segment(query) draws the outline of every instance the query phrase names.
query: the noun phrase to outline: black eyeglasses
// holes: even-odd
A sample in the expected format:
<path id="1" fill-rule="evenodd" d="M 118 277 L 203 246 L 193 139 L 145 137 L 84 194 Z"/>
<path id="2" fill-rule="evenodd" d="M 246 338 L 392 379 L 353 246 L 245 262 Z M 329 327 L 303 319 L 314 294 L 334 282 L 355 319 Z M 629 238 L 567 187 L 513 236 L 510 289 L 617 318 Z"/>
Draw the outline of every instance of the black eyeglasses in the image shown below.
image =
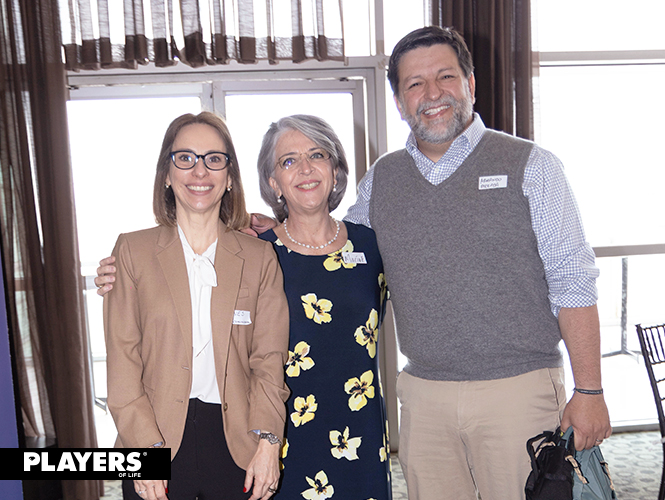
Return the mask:
<path id="1" fill-rule="evenodd" d="M 171 152 L 171 157 L 175 167 L 182 170 L 188 170 L 193 168 L 197 163 L 200 157 L 202 158 L 206 168 L 213 171 L 219 171 L 225 169 L 231 161 L 231 157 L 227 153 L 214 151 L 203 155 L 199 155 L 190 150 L 181 150 L 177 151 Z"/>

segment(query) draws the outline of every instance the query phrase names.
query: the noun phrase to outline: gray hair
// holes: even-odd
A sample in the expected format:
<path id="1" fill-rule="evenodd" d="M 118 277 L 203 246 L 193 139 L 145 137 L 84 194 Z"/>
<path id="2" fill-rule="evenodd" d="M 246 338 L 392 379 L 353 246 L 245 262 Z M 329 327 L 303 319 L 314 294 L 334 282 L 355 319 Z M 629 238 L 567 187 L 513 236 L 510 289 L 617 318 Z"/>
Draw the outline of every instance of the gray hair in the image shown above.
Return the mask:
<path id="1" fill-rule="evenodd" d="M 269 180 L 274 174 L 277 160 L 275 153 L 277 142 L 283 133 L 292 130 L 299 131 L 317 145 L 330 153 L 333 166 L 337 170 L 336 179 L 336 190 L 331 192 L 328 201 L 329 212 L 333 211 L 340 204 L 346 189 L 349 170 L 343 147 L 337 135 L 329 124 L 321 118 L 310 115 L 299 114 L 285 117 L 271 124 L 263 139 L 257 162 L 260 190 L 262 198 L 272 209 L 279 222 L 283 221 L 288 215 L 288 208 L 284 199 L 278 200 L 275 192 L 270 185 Z"/>

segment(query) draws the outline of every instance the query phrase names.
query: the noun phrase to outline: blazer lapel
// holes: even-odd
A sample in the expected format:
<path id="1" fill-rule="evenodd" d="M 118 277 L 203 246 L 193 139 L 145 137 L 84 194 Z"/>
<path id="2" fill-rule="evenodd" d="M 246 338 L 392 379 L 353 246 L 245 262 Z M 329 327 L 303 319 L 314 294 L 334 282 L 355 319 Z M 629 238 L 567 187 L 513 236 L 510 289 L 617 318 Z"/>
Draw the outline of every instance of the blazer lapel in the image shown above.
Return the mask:
<path id="1" fill-rule="evenodd" d="M 186 347 L 188 359 L 192 359 L 192 323 L 191 300 L 187 269 L 181 242 L 178 234 L 177 227 L 173 228 L 163 226 L 157 241 L 158 250 L 157 257 L 168 285 L 174 305 L 184 343 Z"/>
<path id="2" fill-rule="evenodd" d="M 220 220 L 218 227 L 218 240 L 214 264 L 218 280 L 218 286 L 212 289 L 211 310 L 213 338 L 218 360 L 226 363 L 228 348 L 233 322 L 236 301 L 241 282 L 244 259 L 237 255 L 242 249 L 234 232 L 228 229 L 226 225 Z M 218 369 L 223 367 L 218 365 Z"/>

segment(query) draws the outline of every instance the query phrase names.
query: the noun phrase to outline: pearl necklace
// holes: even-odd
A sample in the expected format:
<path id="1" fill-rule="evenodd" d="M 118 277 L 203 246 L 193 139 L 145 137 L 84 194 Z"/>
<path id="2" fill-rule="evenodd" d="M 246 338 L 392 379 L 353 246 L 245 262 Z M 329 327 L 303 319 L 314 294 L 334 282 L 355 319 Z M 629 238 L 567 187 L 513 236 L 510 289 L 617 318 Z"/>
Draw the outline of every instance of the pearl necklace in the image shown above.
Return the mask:
<path id="1" fill-rule="evenodd" d="M 338 221 L 331 217 L 331 219 L 335 222 L 336 226 L 336 233 L 334 237 L 330 240 L 324 244 L 319 246 L 315 246 L 301 243 L 295 240 L 290 234 L 287 227 L 287 223 L 288 217 L 284 221 L 284 229 L 289 239 L 294 243 L 300 246 L 310 249 L 314 249 L 316 250 L 323 249 L 335 242 L 338 237 L 340 230 L 340 225 Z"/>

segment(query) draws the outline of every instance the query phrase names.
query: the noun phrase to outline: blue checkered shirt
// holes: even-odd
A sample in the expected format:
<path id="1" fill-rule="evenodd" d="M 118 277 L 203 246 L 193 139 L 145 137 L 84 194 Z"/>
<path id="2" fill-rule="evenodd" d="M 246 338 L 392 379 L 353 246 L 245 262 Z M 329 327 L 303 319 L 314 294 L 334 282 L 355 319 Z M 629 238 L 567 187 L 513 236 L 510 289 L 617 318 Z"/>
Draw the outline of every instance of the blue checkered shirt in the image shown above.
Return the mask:
<path id="1" fill-rule="evenodd" d="M 525 169 L 522 189 L 529 202 L 532 226 L 537 240 L 539 253 L 544 265 L 549 291 L 549 298 L 552 312 L 557 316 L 560 308 L 589 307 L 597 302 L 596 279 L 600 273 L 595 265 L 595 256 L 591 247 L 586 241 L 579 211 L 570 186 L 564 174 L 561 160 L 535 144 Z M 452 175 L 478 144 L 486 129 L 479 115 L 475 113 L 473 122 L 460 136 L 455 139 L 446 153 L 436 163 L 429 159 L 419 149 L 412 133 L 407 140 L 406 149 L 413 158 L 418 169 L 427 180 L 434 185 L 438 185 Z M 350 207 L 344 220 L 370 227 L 369 206 L 372 191 L 374 164 L 358 184 L 358 195 L 356 203 Z"/>

